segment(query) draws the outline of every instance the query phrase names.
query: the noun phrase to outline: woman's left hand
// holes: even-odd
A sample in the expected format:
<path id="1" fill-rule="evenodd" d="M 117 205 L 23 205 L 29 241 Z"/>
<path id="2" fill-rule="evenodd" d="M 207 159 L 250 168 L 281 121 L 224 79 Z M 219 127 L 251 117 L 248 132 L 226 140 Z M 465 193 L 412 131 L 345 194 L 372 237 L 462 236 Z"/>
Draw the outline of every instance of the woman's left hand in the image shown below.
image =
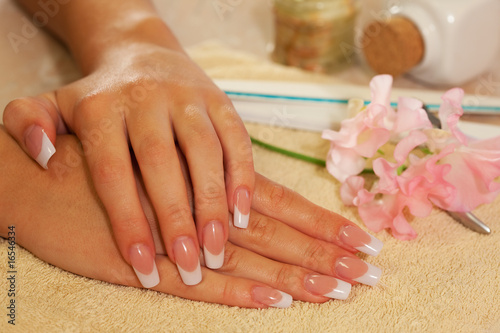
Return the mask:
<path id="1" fill-rule="evenodd" d="M 381 271 L 352 254 L 360 250 L 376 255 L 383 244 L 349 221 L 311 203 L 294 192 L 257 175 L 255 196 L 249 229 L 230 228 L 223 267 L 216 271 L 202 268 L 204 279 L 199 285 L 189 287 L 183 284 L 173 263 L 166 256 L 159 237 L 156 219 L 146 197 L 142 196 L 142 202 L 156 240 L 158 269 L 162 278 L 155 290 L 191 299 L 245 307 L 289 306 L 292 298 L 310 302 L 324 302 L 331 298 L 346 299 L 352 283 L 360 282 L 373 285 L 379 280 Z M 4 175 L 1 180 L 0 208 L 4 213 L 0 218 L 0 235 L 7 235 L 7 225 L 15 225 L 18 242 L 41 259 L 73 273 L 113 283 L 141 287 L 140 283 L 130 266 L 122 258 L 112 236 L 108 218 L 93 188 L 88 170 L 83 162 L 68 169 L 63 182 L 54 182 L 55 172 L 42 172 L 34 165 L 26 166 L 26 156 L 7 134 L 0 130 L 0 153 L 10 161 L 0 165 Z M 64 165 L 73 158 L 72 153 L 78 146 L 77 140 L 69 135 L 58 138 L 58 149 L 63 153 L 55 157 L 55 162 Z"/>

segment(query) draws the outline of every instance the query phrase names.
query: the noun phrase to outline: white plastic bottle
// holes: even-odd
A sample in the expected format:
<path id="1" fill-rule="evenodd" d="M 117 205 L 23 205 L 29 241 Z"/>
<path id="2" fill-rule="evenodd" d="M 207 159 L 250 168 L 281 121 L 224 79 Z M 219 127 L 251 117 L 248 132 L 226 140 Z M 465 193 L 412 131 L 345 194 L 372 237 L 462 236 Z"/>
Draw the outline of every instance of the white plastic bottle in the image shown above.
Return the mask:
<path id="1" fill-rule="evenodd" d="M 392 15 L 390 20 L 385 22 L 373 22 L 365 28 L 363 40 L 365 59 L 376 72 L 396 75 L 405 73 L 421 82 L 433 85 L 459 85 L 474 78 L 489 68 L 495 60 L 500 60 L 500 0 L 401 0 L 388 9 Z"/>

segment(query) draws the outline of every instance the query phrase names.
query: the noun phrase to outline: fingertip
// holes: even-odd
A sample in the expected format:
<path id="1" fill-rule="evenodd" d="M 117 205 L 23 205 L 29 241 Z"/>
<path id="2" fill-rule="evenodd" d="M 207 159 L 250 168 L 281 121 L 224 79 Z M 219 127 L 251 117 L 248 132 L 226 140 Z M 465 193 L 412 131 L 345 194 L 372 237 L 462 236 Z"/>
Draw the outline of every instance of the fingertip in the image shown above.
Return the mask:
<path id="1" fill-rule="evenodd" d="M 199 284 L 202 280 L 202 275 L 198 251 L 194 241 L 191 237 L 185 236 L 180 236 L 174 241 L 173 246 L 173 251 L 176 265 L 181 278 L 185 285 L 195 285 Z"/>
<path id="2" fill-rule="evenodd" d="M 48 162 L 53 155 L 55 154 L 56 150 L 53 144 L 46 133 L 43 128 L 37 125 L 33 124 L 27 128 L 24 134 L 24 142 L 27 150 L 31 157 L 41 166 L 45 169 L 48 169 Z"/>
<path id="3" fill-rule="evenodd" d="M 3 116 L 5 128 L 17 141 L 20 146 L 36 161 L 44 168 L 47 169 L 47 164 L 50 158 L 55 152 L 54 144 L 56 136 L 56 125 L 61 122 L 55 105 L 45 97 L 27 97 L 11 101 L 6 107 Z"/>
<path id="4" fill-rule="evenodd" d="M 210 221 L 203 229 L 203 240 L 202 240 L 205 263 L 208 268 L 214 269 L 218 269 L 222 267 L 224 262 L 224 257 L 225 237 L 225 233 L 222 222 L 217 221 Z"/>
<path id="5" fill-rule="evenodd" d="M 250 210 L 251 208 L 251 199 L 252 199 L 250 190 L 245 186 L 240 186 L 235 190 L 234 195 L 233 201 L 234 205 L 233 210 L 233 223 L 235 227 L 244 229 L 248 227 Z"/>

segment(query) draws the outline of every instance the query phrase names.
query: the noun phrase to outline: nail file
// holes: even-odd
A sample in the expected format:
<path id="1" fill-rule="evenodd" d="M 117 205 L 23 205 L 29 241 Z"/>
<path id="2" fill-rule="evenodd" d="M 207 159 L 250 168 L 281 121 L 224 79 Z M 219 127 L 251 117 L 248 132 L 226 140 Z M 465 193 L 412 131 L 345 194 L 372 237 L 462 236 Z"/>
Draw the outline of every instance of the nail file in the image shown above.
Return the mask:
<path id="1" fill-rule="evenodd" d="M 321 131 L 327 128 L 338 128 L 341 121 L 349 117 L 346 106 L 350 98 L 360 98 L 369 103 L 371 96 L 370 87 L 348 84 L 326 84 L 283 82 L 279 81 L 239 80 L 220 80 L 213 80 L 228 96 L 243 120 L 277 126 L 317 131 Z M 487 96 L 473 95 L 464 95 L 464 112 L 470 114 L 479 114 L 500 115 L 500 98 Z M 436 91 L 392 88 L 392 96 L 411 96 L 426 101 L 428 108 L 432 111 L 437 111 L 441 102 L 442 91 Z M 391 104 L 395 107 L 398 100 L 393 100 Z"/>

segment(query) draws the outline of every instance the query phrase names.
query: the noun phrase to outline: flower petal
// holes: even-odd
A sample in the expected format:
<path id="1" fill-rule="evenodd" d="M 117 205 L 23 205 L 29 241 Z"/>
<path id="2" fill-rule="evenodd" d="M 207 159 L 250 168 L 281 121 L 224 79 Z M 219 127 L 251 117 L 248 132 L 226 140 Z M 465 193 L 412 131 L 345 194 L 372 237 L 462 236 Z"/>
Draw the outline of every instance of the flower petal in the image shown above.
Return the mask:
<path id="1" fill-rule="evenodd" d="M 443 130 L 449 130 L 459 142 L 465 145 L 467 144 L 467 138 L 465 134 L 459 130 L 457 126 L 459 118 L 463 115 L 463 110 L 461 105 L 464 95 L 464 91 L 460 88 L 454 88 L 447 91 L 442 97 L 443 102 L 439 109 L 439 116 L 441 124 Z"/>
<path id="2" fill-rule="evenodd" d="M 353 150 L 340 147 L 334 147 L 330 149 L 327 157 L 326 164 L 327 169 L 330 174 L 335 177 L 338 181 L 343 182 L 350 176 L 356 175 L 360 173 L 364 169 L 366 162 L 364 158 L 360 156 L 357 152 Z"/>
<path id="3" fill-rule="evenodd" d="M 432 125 L 428 118 L 427 114 L 423 108 L 422 109 L 423 105 L 421 101 L 413 98 L 401 97 L 398 100 L 397 116 L 395 124 L 393 131 L 393 134 L 398 134 L 416 129 L 432 128 Z"/>

